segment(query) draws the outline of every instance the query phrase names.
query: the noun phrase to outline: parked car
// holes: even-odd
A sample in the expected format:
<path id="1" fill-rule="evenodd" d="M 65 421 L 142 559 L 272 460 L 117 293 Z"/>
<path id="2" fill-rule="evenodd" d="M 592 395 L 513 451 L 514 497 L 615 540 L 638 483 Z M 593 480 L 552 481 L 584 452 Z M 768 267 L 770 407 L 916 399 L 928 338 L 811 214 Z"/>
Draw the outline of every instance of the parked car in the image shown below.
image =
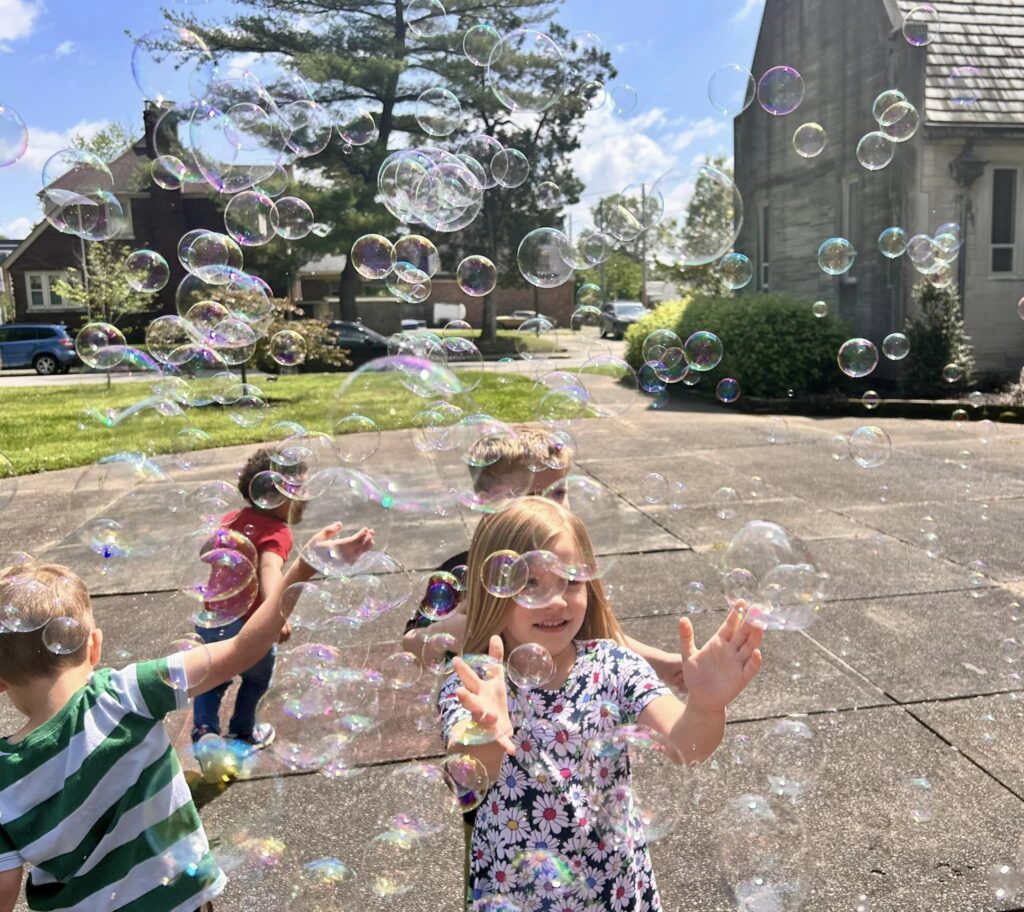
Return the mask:
<path id="1" fill-rule="evenodd" d="M 411 332 L 426 328 L 426 321 L 408 318 L 401 320 L 401 330 Z"/>
<path id="2" fill-rule="evenodd" d="M 530 310 L 517 310 L 508 315 L 501 315 L 496 318 L 496 324 L 498 328 L 507 329 L 518 329 L 524 322 L 538 316 L 550 322 L 556 328 L 558 324 L 558 320 L 542 313 L 538 314 Z"/>
<path id="3" fill-rule="evenodd" d="M 338 347 L 349 351 L 349 357 L 356 365 L 381 357 L 388 356 L 388 345 L 386 337 L 375 331 L 361 324 L 343 321 L 334 321 L 329 324 L 330 330 L 336 334 Z"/>
<path id="4" fill-rule="evenodd" d="M 73 340 L 63 325 L 51 324 L 0 324 L 0 368 L 34 368 L 39 375 L 46 376 L 68 372 L 77 359 Z"/>
<path id="5" fill-rule="evenodd" d="M 466 319 L 467 310 L 465 305 L 460 303 L 434 303 L 432 312 L 433 326 L 438 327 L 444 327 L 447 323 L 458 320 L 463 321 Z"/>
<path id="6" fill-rule="evenodd" d="M 611 335 L 617 339 L 622 339 L 627 329 L 645 314 L 646 310 L 641 302 L 626 302 L 606 303 L 602 308 L 602 317 L 601 338 Z"/>

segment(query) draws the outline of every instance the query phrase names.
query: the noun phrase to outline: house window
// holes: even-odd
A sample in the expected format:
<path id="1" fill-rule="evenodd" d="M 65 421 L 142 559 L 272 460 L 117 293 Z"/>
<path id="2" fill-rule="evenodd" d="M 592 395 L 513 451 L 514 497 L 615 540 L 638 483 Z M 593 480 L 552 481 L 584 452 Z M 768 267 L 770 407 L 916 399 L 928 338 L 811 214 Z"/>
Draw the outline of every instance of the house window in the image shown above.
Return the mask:
<path id="1" fill-rule="evenodd" d="M 26 274 L 27 298 L 29 311 L 53 310 L 72 310 L 81 309 L 77 305 L 62 298 L 53 289 L 54 285 L 59 281 L 67 279 L 67 274 L 63 272 L 31 272 Z"/>
<path id="2" fill-rule="evenodd" d="M 758 259 L 760 272 L 759 279 L 759 286 L 761 291 L 768 291 L 770 286 L 770 209 L 768 203 L 763 203 L 760 208 L 758 238 Z"/>
<path id="3" fill-rule="evenodd" d="M 1017 169 L 993 169 L 992 225 L 991 223 L 991 273 L 1012 273 L 1014 269 L 1014 249 L 1016 241 L 1016 213 Z"/>
<path id="4" fill-rule="evenodd" d="M 856 251 L 862 251 L 862 234 L 863 218 L 861 188 L 861 182 L 859 178 L 846 178 L 843 183 L 842 236 L 850 242 Z"/>

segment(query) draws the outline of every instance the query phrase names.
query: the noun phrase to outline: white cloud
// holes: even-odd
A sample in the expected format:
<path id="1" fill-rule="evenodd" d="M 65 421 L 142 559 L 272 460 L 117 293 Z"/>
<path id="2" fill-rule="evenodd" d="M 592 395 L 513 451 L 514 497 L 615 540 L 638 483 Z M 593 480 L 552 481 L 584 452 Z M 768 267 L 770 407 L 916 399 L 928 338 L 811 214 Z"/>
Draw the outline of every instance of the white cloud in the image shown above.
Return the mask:
<path id="1" fill-rule="evenodd" d="M 54 50 L 53 55 L 55 58 L 59 58 L 68 56 L 75 52 L 77 48 L 76 42 L 69 40 L 64 40 Z"/>
<path id="2" fill-rule="evenodd" d="M 18 217 L 6 223 L 0 224 L 0 233 L 5 237 L 15 239 L 22 239 L 28 236 L 35 224 L 32 219 L 25 217 Z"/>
<path id="3" fill-rule="evenodd" d="M 743 7 L 734 14 L 730 21 L 735 23 L 745 20 L 753 14 L 762 11 L 766 0 L 745 0 Z"/>
<path id="4" fill-rule="evenodd" d="M 0 50 L 10 51 L 9 43 L 29 37 L 33 31 L 37 20 L 44 10 L 42 0 L 0 0 Z"/>
<path id="5" fill-rule="evenodd" d="M 682 152 L 698 140 L 705 139 L 710 139 L 726 131 L 732 124 L 722 119 L 709 117 L 694 123 L 671 138 L 671 149 L 676 152 Z"/>
<path id="6" fill-rule="evenodd" d="M 29 126 L 29 146 L 23 158 L 13 167 L 35 173 L 39 177 L 44 164 L 54 153 L 72 146 L 75 137 L 80 136 L 90 138 L 108 125 L 110 121 L 82 121 L 64 131 L 55 131 Z"/>

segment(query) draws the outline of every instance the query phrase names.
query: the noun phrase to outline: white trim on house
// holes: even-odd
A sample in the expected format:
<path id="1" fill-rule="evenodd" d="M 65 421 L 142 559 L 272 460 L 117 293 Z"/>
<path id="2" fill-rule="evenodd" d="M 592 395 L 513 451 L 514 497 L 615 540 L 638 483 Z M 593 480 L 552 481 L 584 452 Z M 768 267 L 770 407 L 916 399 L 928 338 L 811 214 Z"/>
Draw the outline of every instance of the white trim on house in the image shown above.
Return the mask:
<path id="1" fill-rule="evenodd" d="M 48 270 L 25 272 L 26 312 L 45 312 L 75 310 L 84 310 L 85 308 L 63 298 L 59 299 L 60 303 L 55 304 L 53 300 L 56 296 L 51 288 L 55 281 L 66 280 L 68 271 Z M 35 305 L 32 293 L 41 294 L 44 301 L 43 305 Z M 40 287 L 34 289 L 32 281 L 34 278 L 39 280 Z"/>
<path id="2" fill-rule="evenodd" d="M 1022 235 L 1021 224 L 1021 181 L 1022 169 L 1016 164 L 1005 164 L 992 163 L 990 173 L 986 182 L 989 204 L 987 231 L 988 235 L 988 249 L 986 274 L 988 278 L 996 280 L 1006 279 L 1019 281 L 1021 266 L 1021 239 Z M 1014 174 L 1013 201 L 1013 208 L 1010 214 L 1012 238 L 1010 242 L 995 243 L 992 237 L 995 212 L 995 175 L 997 171 L 1010 172 Z M 997 271 L 993 267 L 994 254 L 996 250 L 1010 250 L 1010 269 Z"/>

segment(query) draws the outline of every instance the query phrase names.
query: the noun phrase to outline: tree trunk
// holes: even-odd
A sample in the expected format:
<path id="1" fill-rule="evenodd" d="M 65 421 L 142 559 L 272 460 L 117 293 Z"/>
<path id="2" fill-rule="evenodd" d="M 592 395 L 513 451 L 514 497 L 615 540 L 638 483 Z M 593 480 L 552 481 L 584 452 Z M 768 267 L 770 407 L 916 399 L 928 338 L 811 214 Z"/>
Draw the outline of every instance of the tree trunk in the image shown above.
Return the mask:
<path id="1" fill-rule="evenodd" d="M 480 342 L 489 344 L 496 341 L 496 305 L 492 295 L 488 294 L 484 299 Z"/>
<path id="2" fill-rule="evenodd" d="M 351 257 L 348 257 L 344 271 L 341 276 L 339 297 L 340 319 L 345 321 L 354 322 L 358 319 L 358 310 L 356 298 L 362 287 L 362 279 L 352 264 Z"/>

